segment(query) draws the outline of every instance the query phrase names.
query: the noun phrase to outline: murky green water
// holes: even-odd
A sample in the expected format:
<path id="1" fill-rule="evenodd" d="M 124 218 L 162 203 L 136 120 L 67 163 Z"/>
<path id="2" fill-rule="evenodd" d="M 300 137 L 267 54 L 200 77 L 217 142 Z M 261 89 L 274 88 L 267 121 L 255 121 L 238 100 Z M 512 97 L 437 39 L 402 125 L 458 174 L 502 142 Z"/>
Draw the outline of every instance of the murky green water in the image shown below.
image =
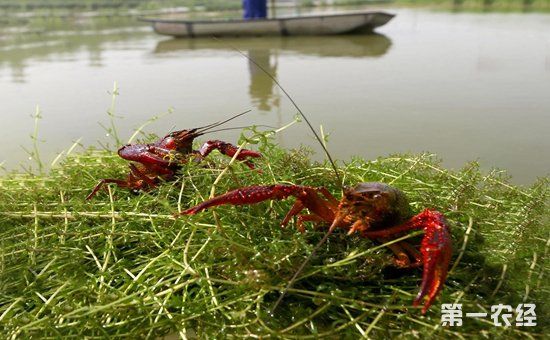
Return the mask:
<path id="1" fill-rule="evenodd" d="M 375 36 L 227 39 L 220 42 L 209 39 L 195 40 L 175 40 L 155 35 L 145 26 L 117 28 L 113 22 L 107 30 L 85 29 L 77 33 L 20 33 L 16 39 L 0 35 L 0 109 L 3 125 L 0 141 L 0 162 L 12 170 L 28 158 L 19 145 L 29 146 L 33 123 L 30 117 L 38 103 L 44 116 L 40 124 L 42 158 L 49 160 L 79 137 L 85 146 L 109 140 L 99 122 L 108 123 L 107 110 L 111 100 L 108 92 L 116 80 L 121 90 L 115 110 L 123 119 L 117 120 L 118 131 L 126 139 L 146 120 L 172 107 L 174 112 L 149 126 L 148 131 L 163 134 L 174 127 L 181 129 L 205 124 L 251 108 L 253 112 L 236 124 L 257 123 L 277 126 L 292 120 L 296 110 L 269 79 L 228 46 L 235 46 L 271 70 L 318 127 L 321 123 L 330 135 L 328 147 L 336 158 L 347 160 L 352 155 L 373 158 L 399 152 L 431 151 L 437 153 L 448 167 L 460 167 L 470 160 L 479 160 L 484 168 L 497 167 L 507 169 L 516 183 L 528 184 L 550 171 L 550 126 L 550 14 L 474 14 L 391 9 L 397 16 Z M 302 143 L 316 146 L 311 134 L 303 123 L 278 136 L 279 142 L 288 148 Z M 217 133 L 215 138 L 234 140 L 239 133 Z"/>

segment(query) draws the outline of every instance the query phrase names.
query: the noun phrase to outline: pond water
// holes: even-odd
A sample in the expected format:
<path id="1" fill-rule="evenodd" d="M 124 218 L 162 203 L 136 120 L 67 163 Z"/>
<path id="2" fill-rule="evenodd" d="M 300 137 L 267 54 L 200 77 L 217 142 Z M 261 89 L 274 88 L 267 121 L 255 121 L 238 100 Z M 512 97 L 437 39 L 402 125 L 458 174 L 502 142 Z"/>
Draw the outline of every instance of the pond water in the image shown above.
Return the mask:
<path id="1" fill-rule="evenodd" d="M 495 167 L 507 169 L 516 184 L 530 184 L 539 176 L 548 175 L 550 166 L 550 14 L 457 13 L 407 9 L 391 9 L 397 16 L 374 35 L 311 37 L 176 40 L 156 35 L 146 26 L 130 26 L 114 28 L 20 34 L 18 39 L 0 39 L 0 109 L 3 127 L 0 136 L 0 161 L 6 169 L 15 169 L 28 158 L 21 146 L 30 147 L 35 106 L 39 104 L 43 118 L 38 126 L 42 159 L 49 161 L 79 138 L 83 146 L 104 144 L 110 140 L 99 123 L 110 124 L 106 112 L 111 104 L 110 90 L 116 80 L 120 93 L 116 102 L 116 124 L 122 139 L 127 139 L 137 127 L 153 116 L 173 108 L 173 112 L 147 127 L 147 131 L 161 135 L 174 128 L 181 129 L 203 125 L 249 109 L 251 113 L 237 121 L 233 125 L 253 124 L 283 125 L 293 119 L 296 110 L 268 78 L 229 46 L 236 47 L 270 70 L 279 80 L 317 127 L 321 125 L 329 135 L 328 148 L 336 159 L 348 160 L 353 154 L 369 159 L 394 153 L 430 151 L 436 153 L 447 167 L 460 169 L 467 161 L 479 160 L 484 169 Z M 304 123 L 284 131 L 276 137 L 284 147 L 293 147 L 303 143 L 320 150 Z M 235 140 L 239 132 L 221 132 L 211 137 Z"/>

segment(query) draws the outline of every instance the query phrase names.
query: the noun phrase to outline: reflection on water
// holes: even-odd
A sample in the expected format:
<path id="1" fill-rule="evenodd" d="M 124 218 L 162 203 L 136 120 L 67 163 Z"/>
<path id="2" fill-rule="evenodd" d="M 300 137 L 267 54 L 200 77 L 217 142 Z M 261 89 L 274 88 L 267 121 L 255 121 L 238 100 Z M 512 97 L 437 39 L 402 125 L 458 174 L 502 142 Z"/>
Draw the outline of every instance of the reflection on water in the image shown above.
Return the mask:
<path id="1" fill-rule="evenodd" d="M 276 55 L 272 64 L 270 50 L 252 49 L 248 51 L 248 63 L 250 75 L 250 80 L 249 93 L 253 102 L 260 110 L 267 111 L 271 110 L 271 105 L 275 104 L 278 107 L 278 101 L 270 104 L 270 101 L 273 96 L 273 89 L 274 83 L 273 79 L 267 76 L 258 67 L 255 63 L 259 65 L 271 75 L 277 77 L 277 62 Z"/>
<path id="2" fill-rule="evenodd" d="M 278 58 L 280 53 L 293 53 L 304 56 L 333 57 L 360 58 L 379 57 L 387 53 L 391 45 L 391 41 L 387 36 L 380 34 L 369 34 L 367 35 L 354 35 L 311 37 L 268 37 L 244 39 L 240 38 L 226 38 L 222 40 L 217 40 L 205 38 L 191 39 L 170 39 L 159 41 L 154 51 L 155 54 L 167 54 L 176 52 L 196 50 L 209 50 L 230 52 L 236 49 L 248 55 L 248 69 L 250 76 L 249 94 L 252 102 L 259 110 L 266 111 L 279 108 L 280 96 L 274 96 L 274 82 L 252 62 L 252 60 L 263 67 L 272 76 L 277 77 Z"/>
<path id="3" fill-rule="evenodd" d="M 126 43 L 136 39 L 141 39 L 145 36 L 150 34 L 148 27 L 140 26 L 136 27 L 95 31 L 57 32 L 57 34 L 33 33 L 22 35 L 20 39 L 0 45 L 0 71 L 4 68 L 11 69 L 11 81 L 16 82 L 26 82 L 26 68 L 37 62 L 45 61 L 66 62 L 75 61 L 75 54 L 85 53 L 84 57 L 91 67 L 102 67 L 102 52 L 109 49 L 109 44 L 122 42 Z"/>
<path id="4" fill-rule="evenodd" d="M 275 37 L 253 38 L 241 39 L 243 38 L 224 38 L 223 40 L 205 39 L 171 39 L 159 41 L 156 46 L 155 53 L 161 54 L 166 53 L 189 50 L 219 50 L 230 51 L 235 48 L 245 52 L 251 49 L 260 50 L 270 50 L 290 52 L 305 55 L 324 57 L 349 57 L 353 58 L 378 57 L 388 52 L 392 43 L 389 37 L 382 34 L 369 34 L 367 35 L 350 35 L 334 36 L 312 37 Z"/>

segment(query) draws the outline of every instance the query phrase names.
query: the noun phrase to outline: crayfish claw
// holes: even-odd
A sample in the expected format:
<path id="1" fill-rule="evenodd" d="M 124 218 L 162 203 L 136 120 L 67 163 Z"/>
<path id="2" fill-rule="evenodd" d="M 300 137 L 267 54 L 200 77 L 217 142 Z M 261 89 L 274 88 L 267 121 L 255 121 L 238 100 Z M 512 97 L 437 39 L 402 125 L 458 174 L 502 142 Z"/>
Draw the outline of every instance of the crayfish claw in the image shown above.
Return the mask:
<path id="1" fill-rule="evenodd" d="M 221 205 L 245 205 L 257 203 L 272 199 L 283 199 L 303 190 L 301 186 L 285 185 L 269 185 L 265 186 L 260 185 L 256 186 L 249 186 L 233 190 L 205 201 L 180 213 L 180 215 L 192 215 L 209 208 Z"/>
<path id="2" fill-rule="evenodd" d="M 420 290 L 414 301 L 413 305 L 417 306 L 425 299 L 424 305 L 422 309 L 422 314 L 425 314 L 427 310 L 432 304 L 443 287 L 447 275 L 452 253 L 451 238 L 449 230 L 444 217 L 439 212 L 426 209 L 420 216 L 423 222 L 425 233 L 421 246 L 421 252 L 424 264 L 423 269 L 423 277 Z"/>

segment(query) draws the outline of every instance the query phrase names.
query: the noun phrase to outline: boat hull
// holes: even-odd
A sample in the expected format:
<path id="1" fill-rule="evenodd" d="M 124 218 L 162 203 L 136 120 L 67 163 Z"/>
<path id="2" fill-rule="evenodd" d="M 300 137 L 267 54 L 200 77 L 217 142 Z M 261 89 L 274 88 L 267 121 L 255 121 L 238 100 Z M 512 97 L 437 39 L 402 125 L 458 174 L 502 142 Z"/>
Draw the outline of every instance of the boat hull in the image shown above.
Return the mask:
<path id="1" fill-rule="evenodd" d="M 249 36 L 300 35 L 330 35 L 352 33 L 358 31 L 370 31 L 385 24 L 392 19 L 394 15 L 382 12 L 360 12 L 354 13 L 293 17 L 271 19 L 249 20 L 190 21 L 182 20 L 156 19 L 142 19 L 146 21 L 151 22 L 155 31 L 159 34 L 180 37 L 225 36 Z"/>

